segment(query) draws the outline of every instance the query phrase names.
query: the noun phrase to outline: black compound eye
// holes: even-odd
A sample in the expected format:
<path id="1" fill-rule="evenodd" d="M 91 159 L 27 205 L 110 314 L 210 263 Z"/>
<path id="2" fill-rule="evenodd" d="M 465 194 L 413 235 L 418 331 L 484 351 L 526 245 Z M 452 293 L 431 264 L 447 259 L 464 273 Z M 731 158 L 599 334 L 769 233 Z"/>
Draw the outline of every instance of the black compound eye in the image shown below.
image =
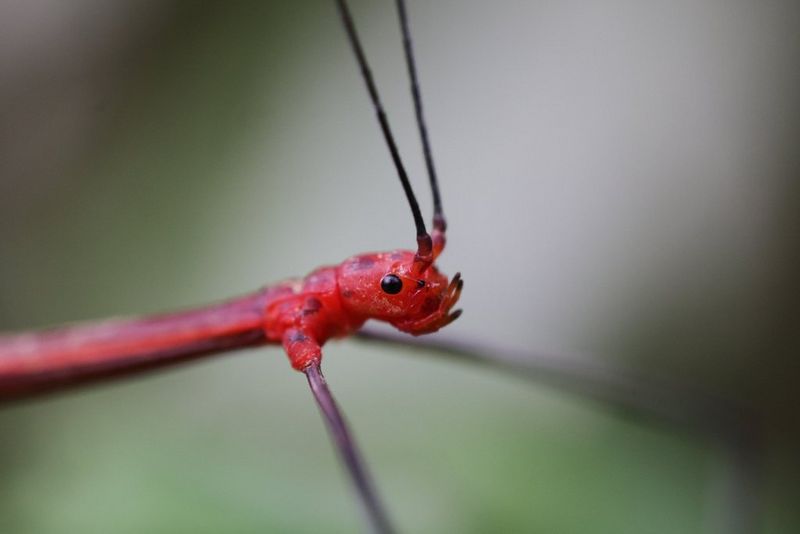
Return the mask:
<path id="1" fill-rule="evenodd" d="M 403 284 L 401 279 L 397 275 L 393 274 L 387 274 L 382 278 L 381 283 L 381 287 L 384 292 L 391 295 L 398 294 L 402 290 Z"/>

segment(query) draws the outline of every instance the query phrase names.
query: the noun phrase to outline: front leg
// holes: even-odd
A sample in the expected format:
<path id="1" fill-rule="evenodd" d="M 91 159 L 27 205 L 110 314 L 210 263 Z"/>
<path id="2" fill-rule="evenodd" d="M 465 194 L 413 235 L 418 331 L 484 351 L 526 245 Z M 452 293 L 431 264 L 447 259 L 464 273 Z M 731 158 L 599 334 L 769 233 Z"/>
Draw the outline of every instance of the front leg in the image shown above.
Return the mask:
<path id="1" fill-rule="evenodd" d="M 319 344 L 310 333 L 299 328 L 289 328 L 283 335 L 282 343 L 293 368 L 299 371 L 304 371 L 309 365 L 314 364 L 319 365 L 321 361 L 321 348 Z"/>

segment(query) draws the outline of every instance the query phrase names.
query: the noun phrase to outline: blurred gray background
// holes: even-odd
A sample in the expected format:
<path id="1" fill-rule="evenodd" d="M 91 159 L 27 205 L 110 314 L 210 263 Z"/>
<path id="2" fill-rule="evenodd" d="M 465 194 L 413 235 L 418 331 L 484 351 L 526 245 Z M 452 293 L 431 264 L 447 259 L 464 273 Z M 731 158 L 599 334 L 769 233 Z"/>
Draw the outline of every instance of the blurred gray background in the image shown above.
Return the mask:
<path id="1" fill-rule="evenodd" d="M 349 340 L 326 345 L 325 372 L 367 455 L 392 514 L 403 532 L 516 532 L 579 533 L 796 532 L 800 529 L 798 440 L 800 205 L 798 186 L 800 4 L 787 1 L 682 0 L 669 2 L 413 1 L 409 8 L 425 102 L 451 232 L 441 268 L 465 276 L 464 316 L 438 336 L 505 350 L 581 356 L 583 362 L 673 385 L 725 407 L 724 414 L 689 427 L 614 408 L 580 392 L 441 360 L 412 347 L 378 347 Z M 413 225 L 332 2 L 216 2 L 124 0 L 0 0 L 0 330 L 12 331 L 88 319 L 177 309 L 233 296 L 364 251 L 413 246 Z M 166 372 L 0 408 L 0 531 L 9 533 L 270 532 L 353 532 L 362 524 L 306 385 L 277 347 L 234 353 Z M 357 24 L 426 212 L 429 203 L 393 2 L 361 2 L 353 3 Z M 692 414 L 690 401 L 674 408 Z"/>

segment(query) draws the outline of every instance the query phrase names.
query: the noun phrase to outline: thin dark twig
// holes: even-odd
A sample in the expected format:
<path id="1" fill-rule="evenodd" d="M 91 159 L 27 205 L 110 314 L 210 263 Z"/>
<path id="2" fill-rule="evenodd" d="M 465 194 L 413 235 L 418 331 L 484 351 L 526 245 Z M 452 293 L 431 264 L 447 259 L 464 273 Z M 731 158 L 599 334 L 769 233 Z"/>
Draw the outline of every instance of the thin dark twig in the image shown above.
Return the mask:
<path id="1" fill-rule="evenodd" d="M 304 371 L 313 394 L 327 425 L 329 432 L 338 452 L 350 475 L 359 496 L 371 528 L 376 533 L 391 533 L 393 530 L 387 514 L 381 503 L 355 442 L 341 413 L 336 403 L 318 364 L 311 364 Z"/>

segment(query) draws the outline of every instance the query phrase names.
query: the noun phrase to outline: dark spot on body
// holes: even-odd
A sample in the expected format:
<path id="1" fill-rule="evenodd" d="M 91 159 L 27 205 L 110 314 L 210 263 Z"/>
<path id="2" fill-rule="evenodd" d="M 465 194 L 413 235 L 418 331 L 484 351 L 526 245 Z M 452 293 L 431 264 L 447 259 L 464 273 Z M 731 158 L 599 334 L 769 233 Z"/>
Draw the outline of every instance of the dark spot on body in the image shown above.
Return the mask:
<path id="1" fill-rule="evenodd" d="M 366 257 L 359 257 L 352 261 L 349 265 L 352 270 L 357 270 L 357 271 L 369 269 L 373 267 L 375 263 L 373 259 Z"/>
<path id="2" fill-rule="evenodd" d="M 291 335 L 289 339 L 290 343 L 300 343 L 305 342 L 309 340 L 308 336 L 307 336 L 301 332 L 296 332 Z"/>
<path id="3" fill-rule="evenodd" d="M 302 313 L 305 316 L 314 314 L 318 312 L 323 307 L 322 302 L 318 299 L 314 297 L 310 297 L 305 301 Z"/>
<path id="4" fill-rule="evenodd" d="M 347 289 L 341 292 L 343 293 L 341 294 L 343 298 L 348 298 L 348 299 L 353 297 L 353 292 L 350 290 Z"/>

